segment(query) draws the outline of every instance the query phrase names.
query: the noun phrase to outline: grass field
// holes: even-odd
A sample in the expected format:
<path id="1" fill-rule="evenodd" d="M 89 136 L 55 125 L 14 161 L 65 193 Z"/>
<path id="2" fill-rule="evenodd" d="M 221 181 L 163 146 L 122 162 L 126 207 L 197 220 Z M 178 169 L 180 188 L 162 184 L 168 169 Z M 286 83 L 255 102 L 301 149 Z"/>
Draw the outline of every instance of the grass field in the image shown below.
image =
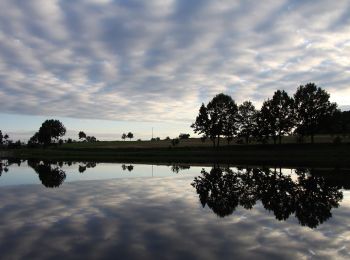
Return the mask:
<path id="1" fill-rule="evenodd" d="M 218 163 L 228 163 L 238 165 L 251 165 L 262 166 L 266 165 L 298 167 L 350 167 L 350 143 L 335 144 L 329 143 L 303 144 L 287 143 L 280 145 L 253 145 L 233 145 L 216 148 L 211 147 L 209 142 L 205 143 L 200 146 L 195 145 L 199 140 L 190 139 L 182 143 L 182 146 L 176 147 L 169 146 L 169 143 L 162 141 L 155 143 L 147 141 L 141 142 L 99 142 L 91 144 L 87 143 L 80 143 L 66 144 L 59 147 L 45 148 L 24 148 L 10 151 L 10 156 L 26 159 L 30 158 L 56 160 L 79 161 L 114 162 L 123 162 L 166 163 L 199 163 L 203 164 Z"/>

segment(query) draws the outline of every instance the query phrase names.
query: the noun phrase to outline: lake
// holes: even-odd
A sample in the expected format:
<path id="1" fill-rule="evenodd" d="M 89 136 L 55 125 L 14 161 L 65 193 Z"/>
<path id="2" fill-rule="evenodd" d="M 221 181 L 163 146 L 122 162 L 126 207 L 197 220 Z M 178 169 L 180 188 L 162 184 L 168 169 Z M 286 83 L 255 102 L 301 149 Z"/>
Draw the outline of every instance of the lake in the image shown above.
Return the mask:
<path id="1" fill-rule="evenodd" d="M 61 259 L 63 255 L 67 259 L 271 259 L 350 259 L 350 170 L 333 168 L 300 168 L 296 169 L 257 167 L 235 167 L 231 165 L 208 164 L 204 166 L 181 164 L 159 165 L 80 162 L 46 162 L 35 160 L 28 161 L 12 159 L 0 161 L 0 245 L 1 259 Z"/>

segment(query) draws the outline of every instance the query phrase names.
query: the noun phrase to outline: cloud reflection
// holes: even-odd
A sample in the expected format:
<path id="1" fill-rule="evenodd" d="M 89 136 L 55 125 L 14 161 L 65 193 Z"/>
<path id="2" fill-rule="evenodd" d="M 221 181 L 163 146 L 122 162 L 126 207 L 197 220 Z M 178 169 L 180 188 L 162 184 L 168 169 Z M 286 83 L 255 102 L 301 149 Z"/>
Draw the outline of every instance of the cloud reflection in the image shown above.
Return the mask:
<path id="1" fill-rule="evenodd" d="M 339 209 L 332 219 L 316 229 L 305 228 L 296 223 L 292 219 L 282 222 L 275 221 L 274 216 L 267 214 L 262 206 L 257 205 L 247 214 L 246 210 L 237 208 L 234 214 L 226 218 L 218 218 L 208 210 L 199 207 L 197 195 L 190 185 L 192 177 L 178 175 L 170 178 L 108 180 L 67 183 L 58 189 L 49 189 L 36 185 L 30 185 L 18 187 L 5 187 L 0 189 L 1 216 L 0 225 L 0 248 L 3 258 L 29 258 L 42 259 L 62 257 L 88 259 L 94 258 L 113 259 L 117 258 L 140 259 L 210 259 L 217 258 L 222 259 L 230 257 L 270 259 L 283 257 L 291 259 L 308 255 L 311 248 L 318 256 L 340 258 L 348 255 L 347 249 L 338 251 L 346 242 L 350 232 L 343 227 L 348 225 L 349 197 L 345 197 L 345 205 Z"/>

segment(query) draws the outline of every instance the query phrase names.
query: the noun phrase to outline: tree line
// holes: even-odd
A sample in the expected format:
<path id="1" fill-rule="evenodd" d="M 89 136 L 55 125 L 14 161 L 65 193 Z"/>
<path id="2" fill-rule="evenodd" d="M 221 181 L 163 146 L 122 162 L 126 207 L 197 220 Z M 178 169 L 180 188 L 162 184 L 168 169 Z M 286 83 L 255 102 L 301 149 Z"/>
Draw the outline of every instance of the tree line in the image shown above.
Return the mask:
<path id="1" fill-rule="evenodd" d="M 253 139 L 259 142 L 265 143 L 271 138 L 276 145 L 277 141 L 281 144 L 282 137 L 291 134 L 298 135 L 300 142 L 307 136 L 311 138 L 311 143 L 314 143 L 314 136 L 318 133 L 340 133 L 344 134 L 350 132 L 350 116 L 349 112 L 342 112 L 337 108 L 337 104 L 329 101 L 330 95 L 323 89 L 317 86 L 313 82 L 308 84 L 299 86 L 297 90 L 293 96 L 289 96 L 284 90 L 277 90 L 272 97 L 264 101 L 260 110 L 257 110 L 251 101 L 244 101 L 239 107 L 231 97 L 222 93 L 217 95 L 206 105 L 202 103 L 195 121 L 191 126 L 195 133 L 201 134 L 203 139 L 209 138 L 213 142 L 213 146 L 219 146 L 221 137 L 227 138 L 228 144 L 235 137 L 244 139 L 247 144 Z"/>

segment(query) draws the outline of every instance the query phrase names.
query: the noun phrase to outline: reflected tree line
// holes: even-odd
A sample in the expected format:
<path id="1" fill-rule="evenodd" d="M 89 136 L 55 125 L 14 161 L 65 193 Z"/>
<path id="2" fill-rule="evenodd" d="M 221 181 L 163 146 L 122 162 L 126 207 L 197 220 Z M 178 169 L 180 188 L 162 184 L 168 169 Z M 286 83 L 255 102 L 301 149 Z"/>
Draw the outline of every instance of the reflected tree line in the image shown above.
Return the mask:
<path id="1" fill-rule="evenodd" d="M 44 160 L 46 161 L 35 159 L 28 159 L 26 164 L 33 169 L 37 173 L 40 180 L 43 185 L 48 188 L 54 188 L 58 187 L 65 181 L 66 177 L 66 173 L 63 169 L 64 166 L 71 166 L 77 163 L 75 162 L 52 161 Z M 13 158 L 11 158 L 4 160 L 0 161 L 0 177 L 3 172 L 8 172 L 11 165 L 16 164 L 19 166 L 26 160 L 17 159 Z M 87 168 L 92 168 L 96 167 L 97 163 L 95 162 L 80 162 L 77 170 L 81 173 L 85 172 Z"/>
<path id="2" fill-rule="evenodd" d="M 54 188 L 58 187 L 63 184 L 66 178 L 66 173 L 63 169 L 64 166 L 71 166 L 78 163 L 69 161 L 67 162 L 60 161 L 56 161 L 33 159 L 28 159 L 27 162 L 28 166 L 30 167 L 37 173 L 40 180 L 43 185 L 48 188 Z M 20 166 L 22 162 L 24 162 L 27 160 L 23 160 L 14 158 L 10 158 L 5 160 L 0 160 L 0 176 L 5 172 L 9 172 L 9 166 L 16 164 Z M 78 169 L 79 173 L 84 173 L 88 169 L 93 168 L 97 166 L 97 162 L 79 162 Z M 127 165 L 123 164 L 122 167 L 123 171 L 129 171 L 129 172 L 133 171 L 134 167 L 133 165 Z"/>
<path id="3" fill-rule="evenodd" d="M 349 177 L 345 178 L 327 178 L 329 171 L 318 173 L 317 170 L 297 169 L 295 171 L 296 178 L 292 178 L 292 175 L 283 174 L 281 170 L 273 170 L 266 168 L 250 168 L 234 170 L 227 168 L 222 168 L 217 165 L 208 172 L 203 169 L 200 176 L 195 178 L 192 185 L 196 190 L 200 201 L 203 207 L 207 206 L 217 215 L 221 217 L 230 216 L 239 205 L 246 209 L 252 209 L 259 200 L 265 209 L 273 213 L 278 221 L 286 220 L 293 214 L 302 226 L 307 226 L 311 228 L 315 228 L 333 216 L 331 210 L 338 207 L 343 197 L 342 189 L 350 187 Z"/>

